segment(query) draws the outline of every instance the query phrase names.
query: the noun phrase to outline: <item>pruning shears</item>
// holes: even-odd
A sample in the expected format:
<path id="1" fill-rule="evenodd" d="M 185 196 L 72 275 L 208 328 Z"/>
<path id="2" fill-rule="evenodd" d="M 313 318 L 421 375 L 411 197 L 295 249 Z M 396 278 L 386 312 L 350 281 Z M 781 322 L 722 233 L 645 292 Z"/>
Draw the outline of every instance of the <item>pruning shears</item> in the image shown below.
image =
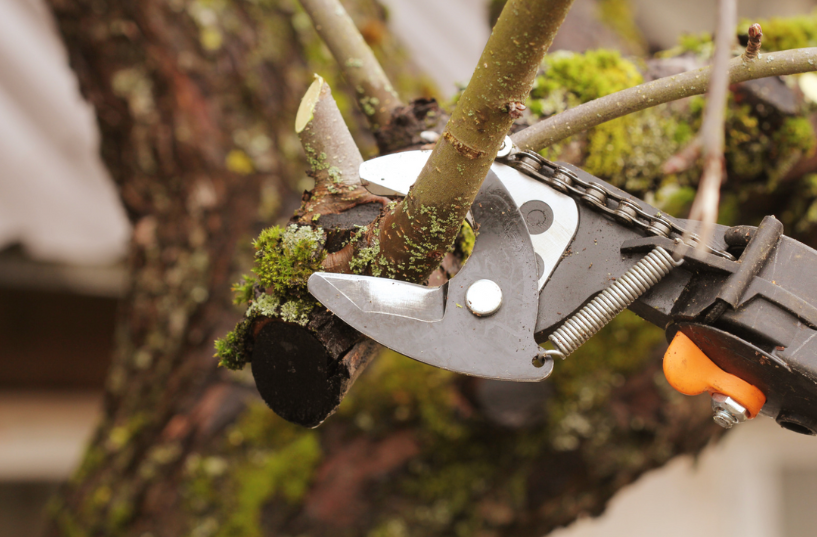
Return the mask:
<path id="1" fill-rule="evenodd" d="M 696 248 L 695 222 L 670 217 L 610 184 L 568 164 L 551 162 L 535 153 L 518 151 L 507 138 L 470 210 L 478 232 L 474 248 L 464 267 L 442 287 L 429 287 L 378 277 L 317 272 L 308 279 L 309 293 L 344 321 L 373 340 L 416 360 L 466 375 L 512 381 L 542 381 L 552 373 L 555 359 L 567 357 L 626 308 L 666 331 L 670 345 L 664 359 L 664 370 L 670 385 L 685 394 L 710 393 L 715 421 L 726 428 L 764 413 L 785 428 L 804 434 L 817 433 L 817 251 L 782 234 L 783 225 L 770 215 L 757 226 L 717 227 L 705 249 Z M 360 177 L 372 194 L 406 196 L 431 152 L 410 151 L 371 159 L 360 166 Z"/>

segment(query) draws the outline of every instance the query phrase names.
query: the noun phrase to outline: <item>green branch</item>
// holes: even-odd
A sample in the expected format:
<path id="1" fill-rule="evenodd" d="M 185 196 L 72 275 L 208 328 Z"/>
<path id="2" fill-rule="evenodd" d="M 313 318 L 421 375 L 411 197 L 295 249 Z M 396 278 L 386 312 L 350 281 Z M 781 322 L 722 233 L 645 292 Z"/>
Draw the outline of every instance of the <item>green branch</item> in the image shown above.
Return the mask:
<path id="1" fill-rule="evenodd" d="M 382 68 L 350 17 L 338 0 L 299 0 L 301 4 L 312 20 L 315 28 L 340 66 L 347 81 L 355 88 L 358 104 L 366 116 L 372 129 L 376 130 L 388 124 L 393 110 L 402 104 Z"/>
<path id="2" fill-rule="evenodd" d="M 572 0 L 511 0 L 505 6 L 477 65 L 473 75 L 442 135 L 410 193 L 393 211 L 385 216 L 373 233 L 373 241 L 379 242 L 382 263 L 393 277 L 421 282 L 435 269 L 456 235 L 513 121 L 519 117 L 542 59 L 572 4 Z"/>
<path id="3" fill-rule="evenodd" d="M 709 85 L 711 67 L 705 67 L 676 75 L 665 77 L 599 98 L 543 120 L 513 135 L 513 142 L 522 149 L 538 151 L 566 138 L 614 119 L 665 103 L 691 96 L 705 93 Z M 730 60 L 728 70 L 730 84 L 772 76 L 790 75 L 817 70 L 817 48 L 803 48 L 759 55 L 755 60 L 746 61 L 741 56 Z"/>

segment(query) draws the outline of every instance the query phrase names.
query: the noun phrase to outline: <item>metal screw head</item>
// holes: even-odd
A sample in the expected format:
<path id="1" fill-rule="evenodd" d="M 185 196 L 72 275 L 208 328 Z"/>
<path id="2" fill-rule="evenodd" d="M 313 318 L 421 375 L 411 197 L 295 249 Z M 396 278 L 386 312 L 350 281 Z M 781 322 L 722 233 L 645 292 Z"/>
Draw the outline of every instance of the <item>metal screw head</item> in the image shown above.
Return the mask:
<path id="1" fill-rule="evenodd" d="M 713 420 L 719 425 L 727 429 L 733 428 L 732 427 L 749 419 L 749 414 L 746 408 L 730 397 L 719 393 L 713 393 L 712 398 Z"/>
<path id="2" fill-rule="evenodd" d="M 472 283 L 466 293 L 466 302 L 469 309 L 475 316 L 489 316 L 496 312 L 500 307 L 502 303 L 502 292 L 499 286 L 493 281 L 486 279 L 482 279 Z"/>

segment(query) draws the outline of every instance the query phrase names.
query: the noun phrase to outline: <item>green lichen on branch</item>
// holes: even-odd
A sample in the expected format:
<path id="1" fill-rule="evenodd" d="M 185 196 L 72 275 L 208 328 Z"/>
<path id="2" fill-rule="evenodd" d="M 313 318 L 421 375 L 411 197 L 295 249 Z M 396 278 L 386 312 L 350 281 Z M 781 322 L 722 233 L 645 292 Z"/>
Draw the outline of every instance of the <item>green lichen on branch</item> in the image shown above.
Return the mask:
<path id="1" fill-rule="evenodd" d="M 317 303 L 306 291 L 307 280 L 312 273 L 319 270 L 326 255 L 323 248 L 325 235 L 322 229 L 292 224 L 285 228 L 278 226 L 265 229 L 253 243 L 255 254 L 253 271 L 257 277 L 247 277 L 232 286 L 235 294 L 234 301 L 238 304 L 247 304 L 245 316 L 237 325 L 235 329 L 215 342 L 216 356 L 220 359 L 219 364 L 230 369 L 239 370 L 249 361 L 248 345 L 249 335 L 248 330 L 258 317 L 275 318 L 305 326 L 308 322 L 308 316 Z"/>

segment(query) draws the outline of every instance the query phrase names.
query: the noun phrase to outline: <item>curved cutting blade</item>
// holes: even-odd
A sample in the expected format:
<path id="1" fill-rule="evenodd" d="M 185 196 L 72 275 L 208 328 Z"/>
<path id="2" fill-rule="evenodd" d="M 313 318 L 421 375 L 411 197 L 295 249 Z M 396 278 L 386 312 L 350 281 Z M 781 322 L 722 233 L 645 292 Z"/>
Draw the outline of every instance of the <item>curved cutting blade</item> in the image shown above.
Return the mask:
<path id="1" fill-rule="evenodd" d="M 464 374 L 487 378 L 521 381 L 537 381 L 546 378 L 552 370 L 553 363 L 548 359 L 542 367 L 535 367 L 532 362 L 542 352 L 533 337 L 538 305 L 537 264 L 526 225 L 512 197 L 495 173 L 490 171 L 471 209 L 480 227 L 474 251 L 461 271 L 442 288 L 430 288 L 386 279 L 360 276 L 316 273 L 309 278 L 309 290 L 320 302 L 353 327 L 389 348 L 425 363 Z M 502 304 L 497 312 L 487 317 L 478 317 L 468 310 L 465 295 L 472 283 L 484 279 L 492 280 L 502 291 Z"/>

